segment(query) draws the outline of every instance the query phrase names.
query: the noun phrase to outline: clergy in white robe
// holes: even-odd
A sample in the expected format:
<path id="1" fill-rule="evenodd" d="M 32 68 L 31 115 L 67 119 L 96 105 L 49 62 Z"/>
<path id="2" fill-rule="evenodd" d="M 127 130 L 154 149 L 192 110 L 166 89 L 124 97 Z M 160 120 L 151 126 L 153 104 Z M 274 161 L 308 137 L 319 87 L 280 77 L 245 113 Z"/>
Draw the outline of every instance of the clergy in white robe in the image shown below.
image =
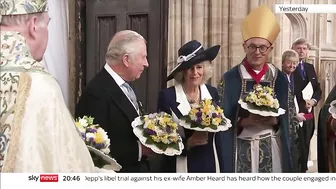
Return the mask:
<path id="1" fill-rule="evenodd" d="M 81 138 L 75 126 L 74 121 L 65 104 L 60 87 L 56 80 L 49 74 L 39 62 L 42 58 L 45 51 L 48 39 L 48 24 L 50 19 L 47 12 L 47 0 L 34 1 L 16 0 L 10 1 L 0 0 L 1 25 L 0 54 L 1 65 L 0 112 L 0 172 L 95 172 L 100 171 L 94 165 L 89 152 L 84 142 Z"/>

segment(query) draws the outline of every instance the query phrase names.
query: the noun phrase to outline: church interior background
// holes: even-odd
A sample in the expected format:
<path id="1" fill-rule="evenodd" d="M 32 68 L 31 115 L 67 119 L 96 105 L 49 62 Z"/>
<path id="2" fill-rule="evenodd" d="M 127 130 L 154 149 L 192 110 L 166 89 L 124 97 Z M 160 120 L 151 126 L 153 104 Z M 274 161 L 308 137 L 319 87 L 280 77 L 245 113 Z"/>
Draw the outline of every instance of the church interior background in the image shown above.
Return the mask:
<path id="1" fill-rule="evenodd" d="M 175 61 L 177 57 L 177 51 L 185 42 L 195 39 L 201 42 L 206 48 L 215 45 L 220 44 L 221 48 L 217 58 L 213 61 L 214 69 L 213 75 L 210 82 L 213 86 L 217 86 L 221 77 L 227 70 L 240 63 L 244 56 L 242 45 L 242 39 L 240 31 L 240 23 L 248 14 L 251 10 L 263 4 L 274 10 L 274 4 L 336 4 L 336 0 L 227 0 L 169 0 L 168 16 L 167 65 L 167 73 L 169 73 L 175 65 Z M 302 37 L 307 38 L 311 44 L 308 55 L 308 61 L 314 65 L 323 93 L 322 98 L 315 110 L 315 116 L 318 115 L 319 110 L 329 92 L 336 83 L 336 14 L 308 14 L 294 13 L 292 14 L 275 14 L 280 24 L 281 30 L 274 46 L 270 61 L 276 65 L 281 69 L 281 56 L 283 52 L 291 47 L 291 43 L 297 38 Z M 75 60 L 75 29 L 75 1 L 68 1 L 68 8 L 69 12 L 68 21 L 69 26 L 68 49 L 68 60 L 69 80 L 68 84 L 69 91 L 65 96 L 68 101 L 68 106 L 71 112 L 74 113 L 75 98 L 75 78 L 74 73 L 76 69 Z M 310 159 L 314 164 L 309 171 L 314 172 L 316 168 L 316 133 L 311 143 Z M 172 80 L 167 86 L 173 85 Z"/>

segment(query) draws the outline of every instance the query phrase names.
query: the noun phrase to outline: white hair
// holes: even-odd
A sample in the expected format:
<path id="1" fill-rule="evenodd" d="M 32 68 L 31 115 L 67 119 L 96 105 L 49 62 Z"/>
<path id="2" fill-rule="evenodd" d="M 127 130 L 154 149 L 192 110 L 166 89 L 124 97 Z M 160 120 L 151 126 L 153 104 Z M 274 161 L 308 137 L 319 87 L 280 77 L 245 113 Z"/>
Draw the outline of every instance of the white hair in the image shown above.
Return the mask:
<path id="1" fill-rule="evenodd" d="M 39 13 L 26 14 L 16 15 L 5 15 L 1 17 L 1 25 L 6 26 L 14 26 L 23 25 L 27 23 L 32 17 L 36 17 L 41 18 L 43 16 L 43 12 L 39 12 Z"/>
<path id="2" fill-rule="evenodd" d="M 293 48 L 297 45 L 303 45 L 301 44 L 306 45 L 307 45 L 307 48 L 310 49 L 310 44 L 307 39 L 303 38 L 297 38 L 292 44 L 292 48 Z"/>
<path id="3" fill-rule="evenodd" d="M 146 42 L 144 38 L 139 34 L 136 32 L 129 30 L 125 30 L 127 31 L 123 31 L 122 30 L 123 34 L 117 33 L 112 39 L 108 47 L 108 49 L 106 55 L 106 60 L 120 62 L 122 56 L 126 54 L 133 55 L 133 54 L 138 52 L 139 48 L 138 47 L 132 44 L 142 39 L 145 43 Z M 122 35 L 123 36 L 119 38 L 121 39 L 115 39 L 118 34 Z"/>

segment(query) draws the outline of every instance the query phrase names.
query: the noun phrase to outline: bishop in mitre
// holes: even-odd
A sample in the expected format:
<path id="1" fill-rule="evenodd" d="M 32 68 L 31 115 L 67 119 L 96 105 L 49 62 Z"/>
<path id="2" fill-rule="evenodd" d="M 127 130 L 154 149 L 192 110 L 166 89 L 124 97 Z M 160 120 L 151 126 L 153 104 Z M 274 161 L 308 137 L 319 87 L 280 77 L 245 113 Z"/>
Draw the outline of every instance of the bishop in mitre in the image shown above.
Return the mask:
<path id="1" fill-rule="evenodd" d="M 269 57 L 276 39 L 280 31 L 280 27 L 274 14 L 267 6 L 262 5 L 251 11 L 241 24 L 241 29 L 243 40 L 243 46 L 246 56 L 241 63 L 231 69 L 224 74 L 218 88 L 220 99 L 219 105 L 224 109 L 225 116 L 230 119 L 233 126 L 227 131 L 218 133 L 215 138 L 222 144 L 218 153 L 220 161 L 221 172 L 260 173 L 267 173 L 292 172 L 292 164 L 290 155 L 289 120 L 287 114 L 280 114 L 272 116 L 257 114 L 255 112 L 250 112 L 240 106 L 239 101 L 252 91 L 255 87 L 266 86 L 273 88 L 280 106 L 284 110 L 288 111 L 288 82 L 285 75 L 273 64 L 268 62 Z"/>
<path id="2" fill-rule="evenodd" d="M 1 72 L 0 105 L 0 172 L 96 172 L 102 170 L 95 167 L 89 152 L 84 142 L 80 137 L 75 126 L 74 121 L 65 104 L 60 87 L 56 80 L 45 69 L 41 63 L 47 45 L 48 37 L 48 24 L 50 20 L 47 11 L 47 0 L 0 0 L 0 7 L 1 19 L 0 28 L 1 32 L 0 47 Z"/>

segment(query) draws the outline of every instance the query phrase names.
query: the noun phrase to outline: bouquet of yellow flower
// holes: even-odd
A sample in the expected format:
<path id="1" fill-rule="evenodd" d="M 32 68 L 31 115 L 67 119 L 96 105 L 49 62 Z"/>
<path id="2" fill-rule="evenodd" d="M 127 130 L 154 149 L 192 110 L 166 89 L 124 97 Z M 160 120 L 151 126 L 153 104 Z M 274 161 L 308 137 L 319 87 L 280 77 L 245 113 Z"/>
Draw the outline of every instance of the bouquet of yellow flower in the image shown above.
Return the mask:
<path id="1" fill-rule="evenodd" d="M 205 99 L 200 102 L 197 106 L 191 108 L 188 115 L 180 117 L 180 125 L 188 129 L 200 131 L 216 132 L 228 130 L 227 129 L 232 126 L 231 121 L 224 116 L 223 110 L 210 99 Z"/>
<path id="2" fill-rule="evenodd" d="M 82 138 L 87 146 L 95 163 L 96 166 L 100 166 L 102 167 L 107 164 L 105 162 L 109 163 L 113 170 L 118 171 L 119 171 L 121 167 L 113 158 L 109 157 L 110 150 L 109 148 L 110 144 L 110 140 L 108 137 L 107 132 L 103 129 L 97 124 L 94 124 L 94 118 L 89 116 L 83 116 L 82 118 L 78 118 L 75 123 L 80 133 Z M 103 161 L 104 160 L 102 163 L 101 159 L 101 157 Z"/>
<path id="3" fill-rule="evenodd" d="M 278 99 L 276 99 L 276 96 L 274 92 L 273 88 L 266 86 L 256 85 L 252 91 L 250 92 L 244 97 L 237 102 L 242 105 L 241 106 L 241 107 L 249 111 L 249 112 L 263 116 L 277 116 L 281 115 L 285 113 L 284 109 L 280 108 Z"/>
<path id="4" fill-rule="evenodd" d="M 180 155 L 184 147 L 181 138 L 177 132 L 178 125 L 173 121 L 172 116 L 164 112 L 160 112 L 138 117 L 132 122 L 133 131 L 143 145 L 150 148 L 155 152 L 159 154 L 163 154 L 171 156 L 176 155 Z"/>

